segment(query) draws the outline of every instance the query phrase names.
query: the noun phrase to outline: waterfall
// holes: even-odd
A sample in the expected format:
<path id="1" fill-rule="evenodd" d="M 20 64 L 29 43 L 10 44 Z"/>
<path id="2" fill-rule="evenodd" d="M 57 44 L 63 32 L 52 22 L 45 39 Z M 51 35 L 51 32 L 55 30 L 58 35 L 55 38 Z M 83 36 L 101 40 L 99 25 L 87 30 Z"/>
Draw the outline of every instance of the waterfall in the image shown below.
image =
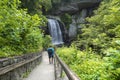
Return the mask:
<path id="1" fill-rule="evenodd" d="M 52 19 L 48 19 L 48 27 L 50 34 L 52 38 L 52 42 L 54 46 L 55 45 L 63 44 L 62 32 L 61 31 L 60 26 L 57 20 Z"/>

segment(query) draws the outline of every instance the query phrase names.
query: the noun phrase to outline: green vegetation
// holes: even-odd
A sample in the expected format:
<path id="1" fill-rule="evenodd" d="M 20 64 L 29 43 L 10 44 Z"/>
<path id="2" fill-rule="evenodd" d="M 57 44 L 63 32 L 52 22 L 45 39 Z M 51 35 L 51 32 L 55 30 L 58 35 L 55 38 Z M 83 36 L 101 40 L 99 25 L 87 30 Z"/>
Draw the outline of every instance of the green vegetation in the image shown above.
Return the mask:
<path id="1" fill-rule="evenodd" d="M 82 29 L 82 34 L 78 34 L 78 38 L 77 40 L 73 42 L 72 47 L 66 48 L 68 47 L 59 48 L 57 51 L 57 52 L 62 59 L 68 64 L 70 68 L 76 72 L 81 79 L 82 80 L 119 80 L 120 78 L 120 22 L 120 12 L 119 8 L 120 4 L 120 0 L 103 0 L 98 9 L 94 11 L 94 16 L 87 18 L 88 24 L 84 25 L 84 26 Z"/>
<path id="2" fill-rule="evenodd" d="M 44 49 L 47 49 L 51 44 L 52 46 L 51 42 L 51 38 L 50 35 L 47 35 L 43 37 L 43 42 L 44 40 L 43 44 L 42 44 Z"/>
<path id="3" fill-rule="evenodd" d="M 39 26 L 44 26 L 46 24 L 46 20 L 44 16 L 40 15 L 36 15 L 30 16 L 32 15 L 27 14 L 27 11 L 22 9 L 18 9 L 18 4 L 19 6 L 20 2 L 19 0 L 1 0 L 0 3 L 0 57 L 6 57 L 10 56 L 19 55 L 27 53 L 37 52 L 43 48 L 42 45 L 44 42 L 42 31 L 39 28 Z"/>
<path id="4" fill-rule="evenodd" d="M 22 78 L 27 78 L 31 71 L 30 69 L 29 71 L 25 72 L 22 76 Z"/>
<path id="5" fill-rule="evenodd" d="M 57 49 L 56 53 L 58 53 L 62 60 L 65 61 L 66 65 L 67 63 L 68 65 L 73 71 L 77 73 L 77 74 L 81 79 L 82 80 L 119 80 L 120 76 L 120 70 L 119 65 L 120 59 L 119 61 L 120 55 L 120 53 L 116 53 L 115 50 L 109 49 L 111 50 L 108 50 L 109 55 L 105 56 L 106 57 L 100 58 L 102 57 L 98 55 L 93 52 L 91 51 L 93 50 L 85 51 L 80 51 L 75 48 L 76 47 L 72 47 L 66 48 L 68 47 L 65 47 Z"/>
<path id="6" fill-rule="evenodd" d="M 52 8 L 52 5 L 51 0 L 20 0 L 22 4 L 21 5 L 22 8 L 27 8 L 29 13 L 32 14 L 37 14 L 35 13 L 40 14 L 43 13 L 41 12 L 42 10 L 44 14 L 44 12 L 45 12 L 51 8 Z"/>
<path id="7" fill-rule="evenodd" d="M 66 13 L 62 15 L 61 14 L 61 18 L 60 16 L 62 22 L 64 23 L 67 29 L 69 29 L 69 25 L 73 22 L 72 21 L 71 15 L 70 15 Z"/>
<path id="8" fill-rule="evenodd" d="M 95 51 L 101 53 L 101 54 L 105 52 L 106 50 L 107 49 L 111 47 L 116 47 L 116 41 L 119 41 L 120 40 L 119 36 L 120 38 L 120 30 L 119 32 L 120 28 L 120 22 L 119 24 L 120 18 L 118 17 L 120 17 L 119 13 L 120 13 L 119 9 L 118 11 L 119 7 L 119 2 L 120 2 L 119 0 L 115 0 L 111 1 L 112 0 L 106 0 L 108 1 L 103 1 L 100 6 L 98 10 L 95 11 L 95 16 L 91 17 L 92 18 L 87 18 L 87 22 L 88 20 L 89 24 L 85 25 L 83 29 L 82 30 L 83 33 L 79 35 L 79 44 L 81 44 L 77 46 L 81 47 L 81 45 L 84 47 L 90 47 Z"/>

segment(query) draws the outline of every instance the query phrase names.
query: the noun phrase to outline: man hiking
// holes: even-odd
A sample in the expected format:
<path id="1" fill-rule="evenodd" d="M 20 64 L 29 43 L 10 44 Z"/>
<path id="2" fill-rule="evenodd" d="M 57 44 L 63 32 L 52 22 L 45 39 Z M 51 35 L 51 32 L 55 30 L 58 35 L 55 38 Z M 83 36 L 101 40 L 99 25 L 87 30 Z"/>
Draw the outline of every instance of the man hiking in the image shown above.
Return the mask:
<path id="1" fill-rule="evenodd" d="M 53 64 L 54 54 L 54 49 L 55 48 L 51 47 L 47 49 L 49 59 L 49 63 L 52 64 Z"/>

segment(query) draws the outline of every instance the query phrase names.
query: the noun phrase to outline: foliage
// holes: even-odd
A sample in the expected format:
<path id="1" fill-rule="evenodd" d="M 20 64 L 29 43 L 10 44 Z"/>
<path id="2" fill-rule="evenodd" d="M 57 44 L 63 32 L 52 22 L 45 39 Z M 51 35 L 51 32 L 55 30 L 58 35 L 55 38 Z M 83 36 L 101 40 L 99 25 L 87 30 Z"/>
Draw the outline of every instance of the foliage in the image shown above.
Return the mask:
<path id="1" fill-rule="evenodd" d="M 69 24 L 73 23 L 72 22 L 72 20 L 71 15 L 70 15 L 67 13 L 64 14 L 60 17 L 62 22 L 64 23 L 67 28 L 69 28 Z"/>
<path id="2" fill-rule="evenodd" d="M 42 11 L 46 11 L 51 8 L 52 8 L 51 0 L 20 0 L 22 3 L 21 7 L 23 8 L 27 8 L 29 13 L 34 14 L 38 13 L 39 14 L 43 13 L 42 12 Z"/>
<path id="3" fill-rule="evenodd" d="M 120 57 L 120 41 L 115 41 L 114 45 L 115 44 L 116 45 L 113 49 L 112 47 L 108 49 L 107 49 L 105 53 L 106 53 L 106 56 L 102 59 L 107 60 L 108 60 L 109 63 L 111 63 L 111 67 L 109 68 L 112 68 L 112 75 L 110 76 L 115 77 L 115 80 L 119 80 L 120 78 L 120 59 L 119 61 Z"/>
<path id="4" fill-rule="evenodd" d="M 18 1 L 20 0 L 3 0 L 1 1 L 0 2 L 0 57 L 6 57 L 10 56 L 19 55 L 25 53 L 29 53 L 38 51 L 42 49 L 43 36 L 42 32 L 39 28 L 38 26 L 45 25 L 45 21 L 41 20 L 45 17 L 42 17 L 42 15 L 41 15 L 40 19 L 38 15 L 35 15 L 31 16 L 28 14 L 27 14 L 26 10 L 22 10 L 22 9 L 19 10 L 17 9 L 20 2 Z"/>
<path id="5" fill-rule="evenodd" d="M 82 47 L 86 48 L 85 49 L 90 47 L 95 51 L 103 55 L 104 51 L 109 48 L 115 45 L 112 43 L 116 40 L 119 40 L 120 28 L 120 22 L 119 24 L 120 18 L 119 19 L 120 15 L 119 6 L 120 1 L 118 0 L 103 0 L 103 1 L 100 5 L 98 9 L 94 11 L 94 16 L 90 17 L 86 19 L 88 22 L 89 23 L 85 25 L 82 30 L 82 34 L 79 34 L 78 37 L 79 37 L 77 41 L 77 42 L 74 43 L 77 44 L 77 43 L 80 44 L 76 46 Z"/>
<path id="6" fill-rule="evenodd" d="M 63 61 L 65 61 L 66 65 L 67 63 L 68 65 L 71 69 L 77 73 L 77 74 L 81 79 L 82 80 L 119 80 L 120 72 L 119 66 L 120 68 L 119 62 L 120 54 L 116 53 L 118 54 L 112 54 L 113 51 L 115 51 L 115 50 L 111 50 L 110 52 L 110 48 L 107 52 L 108 52 L 112 55 L 115 55 L 113 56 L 106 56 L 102 59 L 99 55 L 97 55 L 93 52 L 91 51 L 93 50 L 89 50 L 89 52 L 84 51 L 80 51 L 75 48 L 76 47 L 72 47 L 66 48 L 68 47 L 64 47 L 62 48 L 58 48 L 56 52 L 60 56 Z"/>
<path id="7" fill-rule="evenodd" d="M 46 49 L 51 45 L 50 41 L 51 43 L 51 39 L 50 35 L 46 35 L 45 37 L 44 35 L 42 46 L 43 44 L 44 49 Z"/>

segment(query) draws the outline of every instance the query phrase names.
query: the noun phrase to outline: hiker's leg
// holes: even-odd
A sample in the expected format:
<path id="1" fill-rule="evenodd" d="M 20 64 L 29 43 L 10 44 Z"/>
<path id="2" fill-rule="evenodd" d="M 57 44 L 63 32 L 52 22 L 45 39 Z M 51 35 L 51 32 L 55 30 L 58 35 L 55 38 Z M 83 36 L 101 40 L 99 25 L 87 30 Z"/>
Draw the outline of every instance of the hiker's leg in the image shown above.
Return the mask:
<path id="1" fill-rule="evenodd" d="M 50 63 L 50 56 L 49 58 L 49 65 Z"/>
<path id="2" fill-rule="evenodd" d="M 49 60 L 49 64 L 51 64 L 51 56 L 49 52 L 48 54 Z"/>
<path id="3" fill-rule="evenodd" d="M 51 64 L 51 56 L 49 54 L 49 64 Z"/>
<path id="4" fill-rule="evenodd" d="M 53 60 L 51 56 L 50 59 L 50 64 L 54 63 L 53 62 L 52 60 Z"/>
<path id="5" fill-rule="evenodd" d="M 52 64 L 54 60 L 54 56 L 52 56 Z"/>

